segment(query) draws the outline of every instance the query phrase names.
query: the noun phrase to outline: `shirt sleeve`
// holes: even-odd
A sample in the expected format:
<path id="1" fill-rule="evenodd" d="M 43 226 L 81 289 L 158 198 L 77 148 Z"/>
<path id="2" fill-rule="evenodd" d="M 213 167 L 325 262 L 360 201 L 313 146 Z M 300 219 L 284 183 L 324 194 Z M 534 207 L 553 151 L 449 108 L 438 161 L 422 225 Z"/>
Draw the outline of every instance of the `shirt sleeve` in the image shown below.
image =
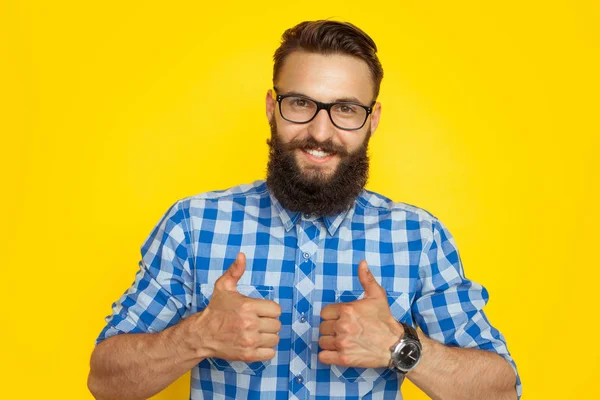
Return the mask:
<path id="1" fill-rule="evenodd" d="M 419 282 L 416 299 L 412 306 L 413 316 L 424 333 L 434 340 L 449 346 L 480 349 L 497 353 L 510 363 L 516 373 L 516 388 L 519 399 L 521 398 L 522 386 L 516 365 L 509 352 L 503 335 L 491 325 L 483 311 L 483 307 L 487 304 L 489 298 L 487 290 L 481 285 L 466 278 L 454 238 L 443 224 L 438 220 L 433 220 L 432 237 L 422 253 L 419 271 Z"/>
<path id="2" fill-rule="evenodd" d="M 112 314 L 106 317 L 106 324 L 96 341 L 96 345 L 109 337 L 123 333 L 144 333 L 159 332 L 175 324 L 184 317 L 190 309 L 193 292 L 192 258 L 190 249 L 191 245 L 187 219 L 180 202 L 176 202 L 166 213 L 155 227 L 140 249 L 142 258 L 139 264 L 139 270 L 132 285 L 112 306 Z"/>

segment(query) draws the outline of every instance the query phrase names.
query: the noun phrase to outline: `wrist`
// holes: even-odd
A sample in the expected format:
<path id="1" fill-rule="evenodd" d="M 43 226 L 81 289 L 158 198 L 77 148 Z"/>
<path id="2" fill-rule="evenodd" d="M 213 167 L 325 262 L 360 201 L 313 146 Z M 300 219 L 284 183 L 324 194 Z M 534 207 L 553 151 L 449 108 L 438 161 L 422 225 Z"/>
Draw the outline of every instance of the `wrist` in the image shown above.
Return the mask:
<path id="1" fill-rule="evenodd" d="M 392 358 L 390 349 L 393 345 L 397 343 L 399 339 L 404 335 L 404 330 L 401 324 L 395 318 L 391 317 L 388 323 L 388 327 L 390 335 L 382 344 L 381 352 L 382 354 L 382 359 L 381 366 L 386 368 L 390 366 L 390 363 Z"/>
<path id="2" fill-rule="evenodd" d="M 182 320 L 177 324 L 161 332 L 164 336 L 164 340 L 170 344 L 184 358 L 189 359 L 193 359 L 199 362 L 208 357 L 210 357 L 208 349 L 204 345 L 196 327 L 202 325 L 197 323 L 195 320 L 202 317 L 202 312 L 200 312 Z"/>
<path id="3" fill-rule="evenodd" d="M 417 331 L 411 325 L 400 322 L 403 332 L 403 333 L 398 339 L 390 348 L 390 359 L 389 368 L 403 375 L 405 375 L 417 367 L 422 358 L 422 345 Z"/>
<path id="4" fill-rule="evenodd" d="M 413 370 L 406 375 L 411 379 L 418 379 L 433 370 L 442 370 L 445 372 L 449 372 L 449 370 L 454 368 L 453 363 L 447 364 L 452 358 L 451 348 L 448 347 L 425 335 L 422 331 L 418 331 L 418 335 L 422 346 L 422 362 Z"/>
<path id="5" fill-rule="evenodd" d="M 425 335 L 422 331 L 417 331 L 422 347 L 422 358 L 430 358 L 431 354 L 438 354 L 433 358 L 442 356 L 441 352 L 442 352 L 447 348 L 434 340 Z"/>

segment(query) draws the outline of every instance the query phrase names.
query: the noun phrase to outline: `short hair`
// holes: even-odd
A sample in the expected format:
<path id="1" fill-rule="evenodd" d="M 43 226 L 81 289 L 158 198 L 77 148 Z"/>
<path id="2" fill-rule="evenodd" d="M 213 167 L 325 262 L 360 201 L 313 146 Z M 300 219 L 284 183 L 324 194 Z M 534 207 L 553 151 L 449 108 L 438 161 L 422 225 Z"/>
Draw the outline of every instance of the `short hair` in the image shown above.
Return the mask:
<path id="1" fill-rule="evenodd" d="M 366 62 L 371 72 L 374 85 L 374 100 L 378 97 L 383 74 L 383 69 L 377 55 L 377 47 L 374 41 L 363 31 L 351 23 L 328 20 L 319 20 L 315 21 L 305 21 L 285 31 L 282 36 L 281 43 L 274 54 L 273 82 L 274 86 L 286 58 L 293 52 L 302 51 L 327 55 L 332 54 L 341 54 L 356 57 Z"/>

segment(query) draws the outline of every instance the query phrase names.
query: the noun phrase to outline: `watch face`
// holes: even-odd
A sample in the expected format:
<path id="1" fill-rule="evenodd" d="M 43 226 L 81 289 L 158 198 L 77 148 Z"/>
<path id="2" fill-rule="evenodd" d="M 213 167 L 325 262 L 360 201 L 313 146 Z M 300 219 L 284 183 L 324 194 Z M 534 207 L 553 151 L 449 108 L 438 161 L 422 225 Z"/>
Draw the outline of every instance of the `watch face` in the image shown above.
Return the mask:
<path id="1" fill-rule="evenodd" d="M 402 347 L 398 353 L 396 353 L 395 362 L 397 367 L 403 370 L 409 370 L 414 367 L 420 358 L 420 354 L 421 350 L 418 344 L 414 342 L 406 342 Z"/>

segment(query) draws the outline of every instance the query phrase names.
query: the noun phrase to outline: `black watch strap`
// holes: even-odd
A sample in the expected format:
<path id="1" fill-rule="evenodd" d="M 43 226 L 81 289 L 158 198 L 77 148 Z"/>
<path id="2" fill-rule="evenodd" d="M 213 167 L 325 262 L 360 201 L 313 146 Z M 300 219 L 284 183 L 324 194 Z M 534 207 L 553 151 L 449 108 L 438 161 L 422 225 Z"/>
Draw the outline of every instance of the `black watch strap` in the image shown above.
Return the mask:
<path id="1" fill-rule="evenodd" d="M 416 330 L 411 326 L 403 322 L 400 322 L 402 325 L 404 329 L 404 337 L 406 337 L 414 340 L 419 341 L 418 335 Z"/>

